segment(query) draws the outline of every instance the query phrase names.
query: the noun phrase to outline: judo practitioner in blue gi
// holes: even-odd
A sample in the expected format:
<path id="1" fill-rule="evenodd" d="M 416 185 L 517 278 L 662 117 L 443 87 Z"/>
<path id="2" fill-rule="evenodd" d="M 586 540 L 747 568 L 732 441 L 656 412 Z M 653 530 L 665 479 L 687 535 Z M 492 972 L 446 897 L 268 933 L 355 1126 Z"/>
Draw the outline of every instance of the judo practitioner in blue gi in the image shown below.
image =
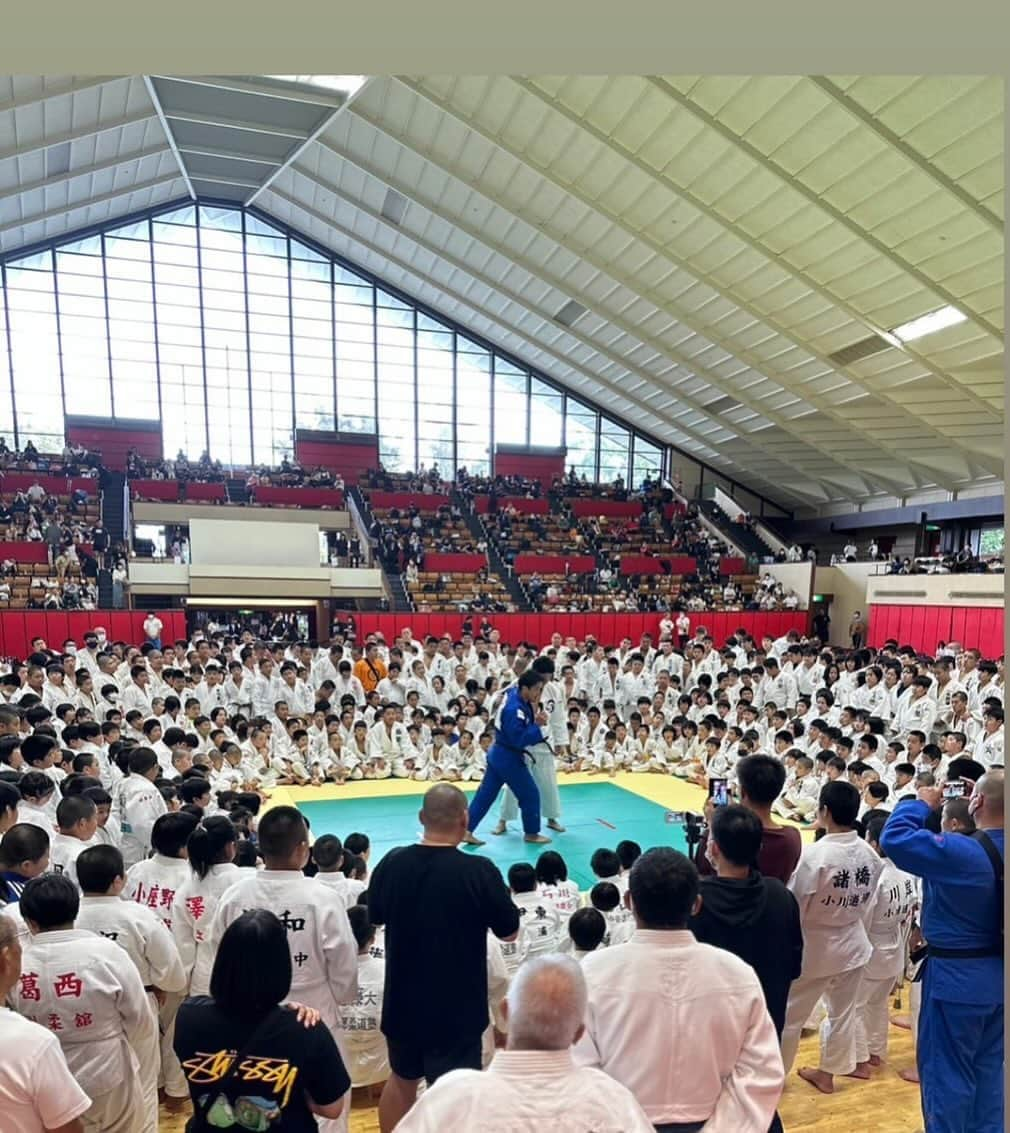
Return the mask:
<path id="1" fill-rule="evenodd" d="M 916 1051 L 926 1133 L 997 1133 L 1003 1129 L 1004 1090 L 1002 880 L 1004 849 L 1004 771 L 992 769 L 975 784 L 969 805 L 978 829 L 974 835 L 930 833 L 924 826 L 930 811 L 943 805 L 942 787 L 920 788 L 917 800 L 898 804 L 879 838 L 881 847 L 898 868 L 923 878 L 921 927 L 929 949 L 924 969 Z"/>
<path id="2" fill-rule="evenodd" d="M 549 838 L 540 834 L 540 795 L 526 762 L 525 750 L 544 742 L 547 716 L 536 704 L 545 680 L 541 674 L 531 670 L 522 674 L 514 688 L 510 689 L 501 713 L 495 741 L 487 755 L 487 767 L 479 788 L 469 805 L 468 833 L 464 841 L 473 845 L 485 844 L 473 834 L 505 784 L 511 788 L 519 804 L 526 841 L 539 844 L 551 842 Z"/>

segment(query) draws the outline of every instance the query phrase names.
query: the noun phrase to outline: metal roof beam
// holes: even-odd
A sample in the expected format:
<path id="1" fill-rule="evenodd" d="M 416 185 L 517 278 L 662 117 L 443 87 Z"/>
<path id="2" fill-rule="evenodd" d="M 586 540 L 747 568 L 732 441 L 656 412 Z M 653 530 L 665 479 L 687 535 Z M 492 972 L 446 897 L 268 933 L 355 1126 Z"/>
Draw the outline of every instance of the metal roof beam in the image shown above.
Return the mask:
<path id="1" fill-rule="evenodd" d="M 485 232 L 454 216 L 447 215 L 429 200 L 421 200 L 416 189 L 339 150 L 324 139 L 320 139 L 319 144 L 337 157 L 384 185 L 416 201 L 430 213 L 563 294 L 573 297 L 589 311 L 631 338 L 731 396 L 781 427 L 788 428 L 788 423 L 771 409 L 749 398 L 739 387 L 720 378 L 678 351 L 646 335 L 580 292 L 576 295 L 571 286 L 542 267 L 491 241 Z M 670 388 L 673 395 L 720 426 L 731 430 L 750 447 L 757 447 L 801 475 L 813 476 L 808 470 L 784 458 L 779 451 L 762 444 L 756 435 L 729 421 L 721 421 L 703 404 L 676 388 Z M 565 332 L 596 352 L 607 356 L 615 363 L 636 374 L 647 384 L 658 388 L 662 379 L 636 369 L 627 359 L 583 335 L 573 327 L 565 327 Z M 553 319 L 550 313 L 533 308 L 527 299 L 510 293 L 499 284 L 487 283 L 546 320 Z M 808 441 L 804 445 L 829 458 L 833 463 L 858 471 L 857 467 L 839 459 L 830 449 Z M 300 169 L 298 173 L 335 192 L 332 187 Z M 381 216 L 356 203 L 357 207 L 382 223 L 387 223 Z M 493 205 L 515 217 L 505 206 L 485 198 Z M 881 485 L 890 491 L 899 485 L 881 480 Z M 474 271 L 460 262 L 459 269 L 473 275 Z M 420 155 L 437 169 L 442 167 L 424 155 Z M 445 174 L 458 180 L 453 171 L 442 168 Z M 607 275 L 605 265 L 597 268 Z M 470 191 L 480 192 L 469 184 Z"/>
<path id="2" fill-rule="evenodd" d="M 684 200 L 771 263 L 779 266 L 821 297 L 875 334 L 887 337 L 888 331 L 875 325 L 865 315 L 831 293 L 805 271 L 785 262 L 771 249 L 751 236 L 739 225 L 720 214 L 688 189 L 679 185 L 666 175 L 651 167 L 629 149 L 582 119 L 557 99 L 524 78 L 510 77 L 512 81 L 587 133 L 601 144 L 611 149 L 650 178 Z M 909 344 L 903 343 L 901 349 L 931 373 L 968 400 L 973 401 L 987 414 L 995 418 L 999 416 L 993 408 L 976 397 Z M 865 384 L 852 369 L 837 366 L 813 351 L 809 346 L 794 338 L 789 330 L 771 322 L 767 315 L 756 315 L 762 322 L 773 327 L 807 352 L 823 361 L 830 368 L 843 372 L 852 382 L 873 393 L 873 388 Z M 739 299 L 732 295 L 726 297 L 745 310 Z M 696 269 L 687 264 L 685 270 L 697 275 Z M 601 212 L 600 206 L 591 202 L 590 206 Z M 671 258 L 670 253 L 664 250 L 661 254 Z M 996 337 L 1002 341 L 1001 333 L 996 332 Z"/>
<path id="3" fill-rule="evenodd" d="M 446 100 L 408 79 L 397 76 L 396 81 L 482 137 L 589 210 L 597 212 L 633 240 L 645 245 L 659 258 L 673 264 L 722 295 L 719 285 L 709 276 L 646 234 L 631 229 L 621 216 L 559 179 L 543 165 L 524 152 L 513 147 L 470 119 Z M 644 294 L 636 281 L 615 272 L 613 266 L 594 259 L 590 249 L 570 249 L 617 281 L 732 355 L 749 365 L 748 354 L 666 300 Z M 850 376 L 848 371 L 831 363 L 828 359 L 794 337 L 787 329 L 752 305 L 734 297 L 731 301 L 761 324 L 770 328 L 823 364 L 827 370 Z M 829 403 L 807 391 L 791 391 L 785 378 L 761 365 L 752 367 L 790 392 L 838 419 L 837 413 Z M 919 426 L 920 419 L 911 414 L 897 396 L 891 397 L 885 393 L 897 412 L 907 416 Z M 907 453 L 894 450 L 871 435 L 869 441 L 907 463 Z M 880 392 L 852 376 L 852 385 L 873 394 Z M 366 117 L 357 106 L 352 112 L 380 131 L 384 128 Z M 439 163 L 426 153 L 420 153 L 433 164 Z M 932 430 L 945 443 L 953 442 Z M 842 418 L 841 422 L 848 431 L 849 424 Z"/>
<path id="4" fill-rule="evenodd" d="M 148 181 L 111 191 L 75 204 L 60 206 L 37 214 L 26 216 L 18 220 L 0 226 L 0 233 L 17 230 L 26 226 L 63 216 L 73 211 L 87 208 L 123 197 L 128 197 L 136 193 L 143 192 L 179 180 L 180 176 L 177 172 Z"/>
<path id="5" fill-rule="evenodd" d="M 196 199 L 196 194 L 186 166 L 178 147 L 172 130 L 166 118 L 164 110 L 151 77 L 144 75 L 144 82 L 150 98 L 169 145 L 179 167 L 181 174 L 191 198 Z"/>
<path id="6" fill-rule="evenodd" d="M 805 77 L 859 122 L 870 129 L 886 143 L 920 171 L 930 177 L 937 186 L 956 198 L 959 202 L 1002 235 L 1004 231 L 1004 221 L 963 188 L 829 78 L 822 75 L 811 75 Z"/>
<path id="7" fill-rule="evenodd" d="M 62 145 L 153 120 L 157 118 L 156 110 L 151 110 L 132 114 L 110 122 L 98 123 L 93 126 L 52 136 L 37 142 L 29 143 L 0 152 L 0 162 L 12 158 L 21 158 Z"/>
<path id="8" fill-rule="evenodd" d="M 373 254 L 382 258 L 402 271 L 416 277 L 424 278 L 423 273 L 415 266 L 362 237 L 322 212 L 273 186 L 270 192 L 303 214 L 317 220 Z M 591 372 L 581 371 L 592 383 L 644 411 L 659 421 L 684 434 L 694 436 L 698 443 L 711 447 L 704 437 L 696 434 L 668 414 L 657 412 L 655 407 L 637 398 L 618 384 Z M 452 301 L 468 308 L 480 317 L 499 324 L 508 332 L 530 342 L 527 332 L 509 324 L 498 315 L 490 313 L 466 295 L 446 285 L 429 279 L 427 283 Z M 579 370 L 578 364 L 545 344 L 535 343 L 535 349 L 569 370 Z M 807 499 L 811 498 L 793 490 L 787 483 L 768 483 L 769 487 L 780 493 L 784 491 L 796 498 Z M 500 291 L 500 285 L 483 280 L 470 269 L 466 269 L 467 274 Z M 444 250 L 427 247 L 425 250 L 445 260 Z M 321 185 L 323 189 L 337 198 L 341 195 L 331 186 Z M 572 390 L 578 396 L 592 398 L 594 394 Z M 396 229 L 397 233 L 414 242 L 414 238 Z M 568 389 L 570 385 L 561 379 L 554 378 Z M 349 201 L 356 209 L 360 206 L 355 202 Z M 670 397 L 676 397 L 675 391 L 670 391 Z M 741 469 L 745 474 L 749 469 Z"/>
<path id="9" fill-rule="evenodd" d="M 347 110 L 363 92 L 371 81 L 370 77 L 359 87 L 342 101 L 309 135 L 305 140 L 301 142 L 291 151 L 280 165 L 266 178 L 245 202 L 246 206 L 253 204 L 258 196 L 271 185 L 284 170 L 292 166 L 311 144 L 322 135 L 339 115 Z"/>
<path id="10" fill-rule="evenodd" d="M 170 152 L 169 146 L 159 146 L 143 150 L 125 154 L 84 167 L 74 169 L 33 182 L 23 183 L 10 190 L 0 193 L 0 200 L 16 198 L 25 194 L 61 185 L 76 179 L 113 169 L 130 163 Z"/>

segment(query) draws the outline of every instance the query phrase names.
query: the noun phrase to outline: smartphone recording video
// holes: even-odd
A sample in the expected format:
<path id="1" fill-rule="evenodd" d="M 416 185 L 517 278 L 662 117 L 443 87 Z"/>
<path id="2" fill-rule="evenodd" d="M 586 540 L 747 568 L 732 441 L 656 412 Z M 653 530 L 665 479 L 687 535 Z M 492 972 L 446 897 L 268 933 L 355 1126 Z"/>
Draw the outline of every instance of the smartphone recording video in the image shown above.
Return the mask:
<path id="1" fill-rule="evenodd" d="M 715 807 L 727 806 L 730 802 L 729 780 L 725 778 L 712 778 L 709 782 L 709 796 L 712 800 Z"/>
<path id="2" fill-rule="evenodd" d="M 942 796 L 945 800 L 949 799 L 964 798 L 968 795 L 967 785 L 962 779 L 956 779 L 945 783 L 942 789 Z"/>

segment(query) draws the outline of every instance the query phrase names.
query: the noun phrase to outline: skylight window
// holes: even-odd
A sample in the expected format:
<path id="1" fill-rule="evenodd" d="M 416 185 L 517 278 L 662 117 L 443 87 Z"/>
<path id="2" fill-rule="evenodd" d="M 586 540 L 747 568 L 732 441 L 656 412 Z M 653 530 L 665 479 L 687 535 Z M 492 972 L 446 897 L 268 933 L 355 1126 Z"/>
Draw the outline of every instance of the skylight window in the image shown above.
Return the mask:
<path id="1" fill-rule="evenodd" d="M 350 96 L 363 84 L 366 76 L 354 75 L 269 75 L 265 77 L 276 81 L 337 92 Z"/>
<path id="2" fill-rule="evenodd" d="M 892 334 L 902 342 L 909 342 L 967 320 L 967 316 L 953 306 L 946 306 L 936 311 L 913 320 L 893 329 Z"/>

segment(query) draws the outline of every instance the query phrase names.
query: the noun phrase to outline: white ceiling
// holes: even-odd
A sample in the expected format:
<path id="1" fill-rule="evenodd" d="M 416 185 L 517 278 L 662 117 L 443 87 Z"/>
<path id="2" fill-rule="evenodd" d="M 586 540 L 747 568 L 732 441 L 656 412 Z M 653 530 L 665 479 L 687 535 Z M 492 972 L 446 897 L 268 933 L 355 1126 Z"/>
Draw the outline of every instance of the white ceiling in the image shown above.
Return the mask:
<path id="1" fill-rule="evenodd" d="M 1002 479 L 1003 347 L 1003 81 L 985 77 L 690 77 L 374 77 L 354 94 L 287 85 L 265 78 L 2 76 L 0 80 L 0 253 L 192 194 L 251 203 L 515 354 L 568 388 L 790 507 L 880 502 L 931 492 L 999 491 Z M 967 315 L 966 321 L 904 346 L 891 345 L 852 361 L 834 354 L 949 303 Z M 555 318 L 572 299 L 583 309 L 568 327 Z"/>

